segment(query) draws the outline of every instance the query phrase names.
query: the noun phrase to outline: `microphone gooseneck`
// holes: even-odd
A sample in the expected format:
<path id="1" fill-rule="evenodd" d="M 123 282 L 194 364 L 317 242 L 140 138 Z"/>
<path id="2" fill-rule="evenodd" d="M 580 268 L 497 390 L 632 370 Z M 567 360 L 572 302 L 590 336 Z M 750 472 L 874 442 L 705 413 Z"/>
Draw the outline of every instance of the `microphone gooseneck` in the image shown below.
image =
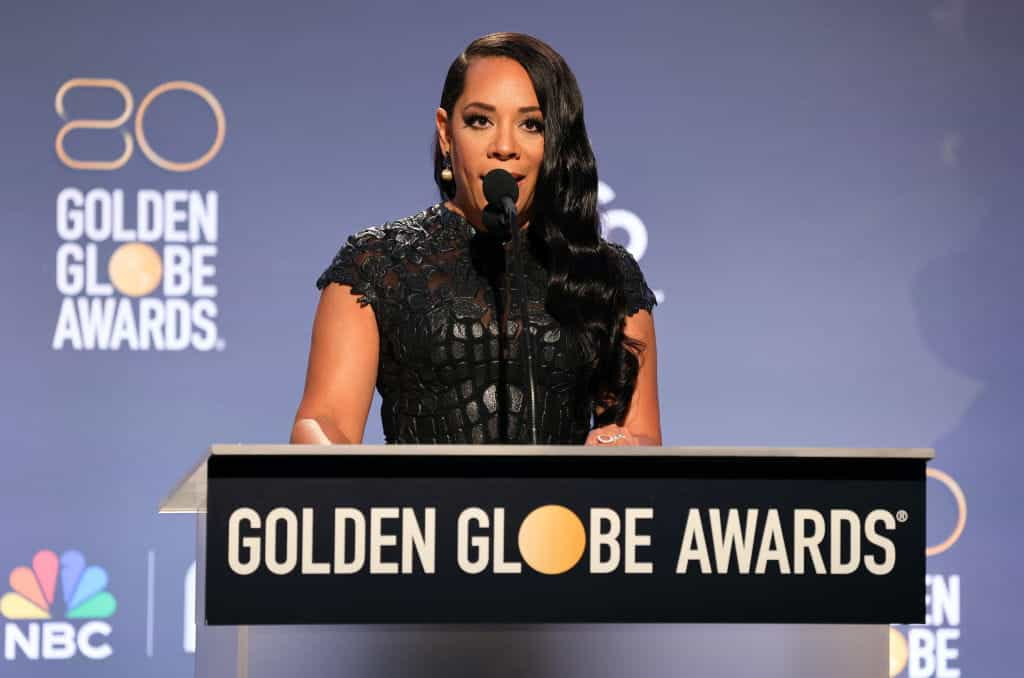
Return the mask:
<path id="1" fill-rule="evenodd" d="M 518 198 L 518 186 L 511 174 L 504 170 L 496 169 L 486 174 L 483 181 L 484 194 L 489 203 L 484 213 L 486 218 L 490 212 L 488 221 L 501 222 L 508 228 L 500 233 L 502 241 L 508 240 L 504 236 L 510 233 L 513 246 L 512 258 L 519 289 L 520 303 L 522 349 L 524 358 L 523 367 L 523 379 L 526 386 L 526 421 L 529 427 L 531 444 L 539 444 L 536 425 L 536 391 L 534 375 L 532 343 L 529 336 L 529 326 L 527 284 L 523 266 L 523 252 L 521 230 L 518 226 L 515 203 Z M 506 272 L 510 268 L 506 264 Z"/>

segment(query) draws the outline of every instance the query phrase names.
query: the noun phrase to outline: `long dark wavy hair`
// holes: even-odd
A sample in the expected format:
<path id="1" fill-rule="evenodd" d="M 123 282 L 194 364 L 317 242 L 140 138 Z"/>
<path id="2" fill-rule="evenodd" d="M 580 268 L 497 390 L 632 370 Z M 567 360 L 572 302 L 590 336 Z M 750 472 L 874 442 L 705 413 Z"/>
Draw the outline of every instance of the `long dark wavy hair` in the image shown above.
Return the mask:
<path id="1" fill-rule="evenodd" d="M 444 83 L 440 105 L 454 121 L 454 105 L 463 92 L 467 67 L 474 58 L 503 57 L 514 59 L 528 72 L 543 115 L 544 153 L 532 205 L 528 235 L 532 249 L 541 254 L 550 275 L 545 308 L 578 342 L 592 369 L 588 390 L 595 407 L 595 425 L 623 424 L 634 393 L 643 343 L 624 334 L 626 306 L 617 255 L 601 237 L 597 205 L 598 177 L 595 158 L 585 129 L 582 98 L 575 77 L 562 57 L 545 42 L 525 34 L 503 32 L 490 34 L 474 40 L 451 64 Z M 434 176 L 443 200 L 455 198 L 455 184 L 441 180 L 442 156 L 439 140 L 434 136 Z"/>

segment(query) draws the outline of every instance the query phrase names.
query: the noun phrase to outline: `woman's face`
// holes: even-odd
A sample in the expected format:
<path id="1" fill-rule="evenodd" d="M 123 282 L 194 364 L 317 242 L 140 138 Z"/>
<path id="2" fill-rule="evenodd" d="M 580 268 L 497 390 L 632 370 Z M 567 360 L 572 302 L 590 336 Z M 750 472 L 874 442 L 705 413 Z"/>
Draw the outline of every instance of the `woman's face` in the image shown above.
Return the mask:
<path id="1" fill-rule="evenodd" d="M 520 226 L 528 220 L 544 150 L 544 121 L 532 83 L 525 69 L 516 60 L 501 57 L 473 58 L 467 68 L 464 90 L 454 105 L 451 118 L 442 107 L 437 109 L 436 122 L 442 152 L 450 154 L 456 190 L 453 202 L 473 224 L 482 224 L 482 212 L 487 203 L 483 190 L 483 177 L 493 169 L 504 169 L 517 179 L 520 194 L 516 203 Z"/>

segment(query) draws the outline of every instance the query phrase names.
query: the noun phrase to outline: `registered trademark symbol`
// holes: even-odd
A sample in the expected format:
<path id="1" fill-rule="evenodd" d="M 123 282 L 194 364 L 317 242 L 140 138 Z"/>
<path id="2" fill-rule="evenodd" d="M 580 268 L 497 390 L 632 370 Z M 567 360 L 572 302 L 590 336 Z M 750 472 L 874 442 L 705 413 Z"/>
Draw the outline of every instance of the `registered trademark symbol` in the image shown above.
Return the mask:
<path id="1" fill-rule="evenodd" d="M 218 351 L 222 351 L 225 350 L 226 344 L 224 339 L 218 338 L 215 345 L 215 349 Z"/>
<path id="2" fill-rule="evenodd" d="M 897 521 L 901 523 L 905 523 L 908 519 L 908 514 L 906 510 L 897 510 L 896 517 Z"/>

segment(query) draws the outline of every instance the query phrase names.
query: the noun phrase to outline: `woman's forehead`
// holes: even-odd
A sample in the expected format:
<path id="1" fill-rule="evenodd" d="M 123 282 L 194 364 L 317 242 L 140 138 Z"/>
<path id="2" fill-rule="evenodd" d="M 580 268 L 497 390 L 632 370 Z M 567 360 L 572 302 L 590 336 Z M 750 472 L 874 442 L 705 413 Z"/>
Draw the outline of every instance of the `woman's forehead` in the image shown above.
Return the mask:
<path id="1" fill-rule="evenodd" d="M 459 104 L 465 106 L 471 103 L 480 103 L 502 109 L 518 110 L 523 107 L 534 107 L 539 105 L 532 83 L 526 70 L 514 59 L 501 57 L 472 58 L 467 68 L 464 88 Z"/>

